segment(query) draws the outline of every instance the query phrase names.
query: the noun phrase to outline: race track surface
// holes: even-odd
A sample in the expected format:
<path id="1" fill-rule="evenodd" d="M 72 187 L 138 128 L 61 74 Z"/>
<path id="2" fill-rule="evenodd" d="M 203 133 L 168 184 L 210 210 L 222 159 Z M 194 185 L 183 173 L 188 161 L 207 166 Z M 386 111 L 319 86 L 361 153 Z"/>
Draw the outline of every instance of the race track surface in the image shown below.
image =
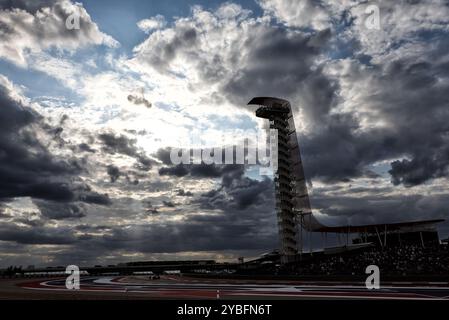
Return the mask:
<path id="1" fill-rule="evenodd" d="M 65 278 L 39 279 L 24 279 L 0 280 L 0 299 L 146 299 L 369 299 L 434 300 L 449 299 L 449 282 L 441 282 L 413 283 L 409 282 L 381 284 L 381 288 L 377 290 L 368 290 L 361 284 L 353 284 L 334 282 L 269 281 L 256 281 L 228 280 L 188 278 L 179 276 L 163 276 L 158 280 L 151 280 L 146 276 L 129 276 L 125 277 L 111 276 L 100 276 L 96 277 L 82 277 L 80 290 L 68 290 L 65 286 Z"/>

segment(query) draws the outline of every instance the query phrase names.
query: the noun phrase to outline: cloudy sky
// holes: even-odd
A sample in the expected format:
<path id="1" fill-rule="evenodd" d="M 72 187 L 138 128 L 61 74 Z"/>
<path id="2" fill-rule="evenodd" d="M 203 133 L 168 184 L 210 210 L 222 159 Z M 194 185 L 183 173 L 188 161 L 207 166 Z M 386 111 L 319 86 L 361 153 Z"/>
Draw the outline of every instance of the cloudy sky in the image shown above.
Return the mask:
<path id="1" fill-rule="evenodd" d="M 265 126 L 246 103 L 254 96 L 276 96 L 292 102 L 314 213 L 321 222 L 330 225 L 391 222 L 449 217 L 449 4 L 444 0 L 361 1 L 357 0 L 322 1 L 302 0 L 182 1 L 94 0 L 75 2 L 67 0 L 0 0 L 0 267 L 15 265 L 108 264 L 133 260 L 213 258 L 219 260 L 233 260 L 240 256 L 254 256 L 278 247 L 272 176 L 261 176 L 253 165 L 172 165 L 169 156 L 170 147 L 186 147 L 190 136 L 207 136 L 211 144 L 219 146 L 224 132 L 230 136 Z M 79 17 L 80 29 L 66 27 L 67 17 Z M 375 12 L 365 10 L 375 4 L 379 10 L 379 27 L 373 27 Z M 440 236 L 448 237 L 449 224 L 440 225 Z"/>

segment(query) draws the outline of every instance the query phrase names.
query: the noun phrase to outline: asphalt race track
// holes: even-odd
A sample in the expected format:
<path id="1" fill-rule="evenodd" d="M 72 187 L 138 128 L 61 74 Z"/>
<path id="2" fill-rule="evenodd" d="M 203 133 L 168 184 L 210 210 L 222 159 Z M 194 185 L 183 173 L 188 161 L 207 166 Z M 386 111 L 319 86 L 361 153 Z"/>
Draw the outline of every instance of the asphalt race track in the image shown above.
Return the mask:
<path id="1" fill-rule="evenodd" d="M 0 279 L 0 299 L 7 299 L 336 299 L 371 299 L 434 300 L 444 299 L 449 300 L 449 282 L 405 283 L 384 283 L 379 290 L 368 290 L 361 284 L 351 284 L 335 282 L 265 281 L 256 281 L 201 279 L 176 276 L 163 276 L 158 280 L 150 280 L 145 276 L 100 276 L 96 277 L 82 277 L 80 290 L 68 290 L 65 286 L 65 278 L 39 279 Z"/>

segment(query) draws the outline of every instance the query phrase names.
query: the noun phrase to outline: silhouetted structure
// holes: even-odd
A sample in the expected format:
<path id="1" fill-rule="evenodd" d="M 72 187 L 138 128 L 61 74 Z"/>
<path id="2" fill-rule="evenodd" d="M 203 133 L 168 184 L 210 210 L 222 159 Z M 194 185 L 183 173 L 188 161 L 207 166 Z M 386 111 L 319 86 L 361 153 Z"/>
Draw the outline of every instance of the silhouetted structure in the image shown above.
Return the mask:
<path id="1" fill-rule="evenodd" d="M 255 97 L 247 104 L 260 106 L 256 111 L 256 116 L 269 120 L 270 129 L 277 129 L 277 154 L 271 154 L 273 167 L 277 168 L 274 173 L 276 201 L 276 209 L 278 221 L 281 263 L 294 262 L 303 252 L 303 233 L 308 231 L 309 239 L 309 249 L 311 241 L 310 237 L 312 232 L 321 232 L 327 239 L 327 233 L 336 233 L 341 243 L 341 234 L 346 236 L 345 243 L 339 248 L 333 248 L 335 252 L 348 249 L 350 245 L 355 244 L 359 247 L 364 245 L 368 246 L 372 243 L 384 247 L 391 243 L 404 243 L 421 245 L 423 248 L 426 244 L 434 244 L 439 242 L 436 224 L 443 221 L 442 219 L 380 224 L 354 226 L 350 225 L 333 227 L 325 226 L 315 219 L 312 213 L 300 151 L 290 102 L 282 99 L 270 97 Z M 359 235 L 350 243 L 350 234 Z"/>

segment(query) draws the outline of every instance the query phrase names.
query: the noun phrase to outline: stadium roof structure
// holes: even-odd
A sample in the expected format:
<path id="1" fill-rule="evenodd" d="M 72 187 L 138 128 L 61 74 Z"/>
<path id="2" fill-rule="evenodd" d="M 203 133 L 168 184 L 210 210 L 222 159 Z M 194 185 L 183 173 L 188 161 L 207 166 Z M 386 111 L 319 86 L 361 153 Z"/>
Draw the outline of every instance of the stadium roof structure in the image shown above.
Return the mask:
<path id="1" fill-rule="evenodd" d="M 365 232 L 372 233 L 376 232 L 376 228 L 378 230 L 386 229 L 384 228 L 387 227 L 388 231 L 412 230 L 416 228 L 420 228 L 421 229 L 427 226 L 431 227 L 438 223 L 444 222 L 444 219 L 434 219 L 430 220 L 425 220 L 413 221 L 390 223 L 358 225 L 334 226 L 324 226 L 320 228 L 314 230 L 314 232 L 342 233 L 360 233 Z"/>

